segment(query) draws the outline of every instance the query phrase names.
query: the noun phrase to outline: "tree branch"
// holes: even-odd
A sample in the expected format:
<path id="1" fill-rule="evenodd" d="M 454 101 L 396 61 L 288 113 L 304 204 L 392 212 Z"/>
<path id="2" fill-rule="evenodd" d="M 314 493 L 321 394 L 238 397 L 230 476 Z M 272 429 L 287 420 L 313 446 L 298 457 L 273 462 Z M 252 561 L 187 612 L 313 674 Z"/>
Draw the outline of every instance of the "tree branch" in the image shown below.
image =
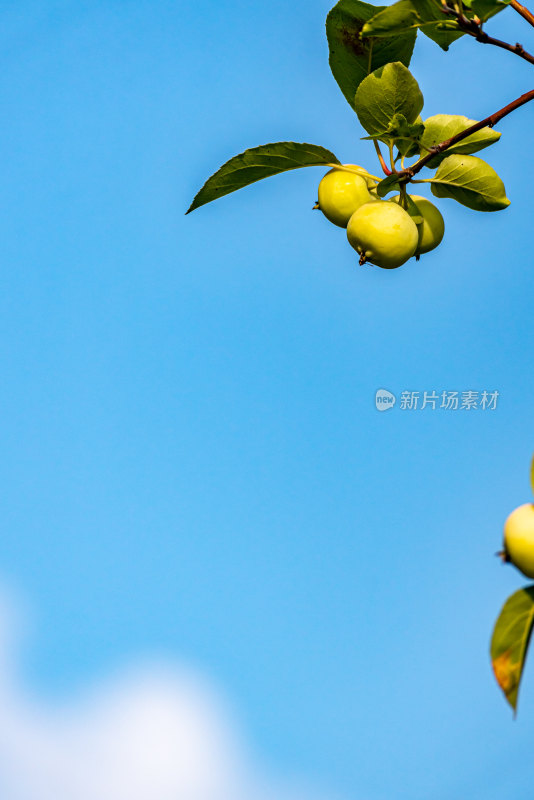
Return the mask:
<path id="1" fill-rule="evenodd" d="M 530 25 L 534 26 L 534 14 L 528 9 L 516 0 L 512 0 L 509 4 L 514 10 L 524 18 Z"/>
<path id="2" fill-rule="evenodd" d="M 486 127 L 493 127 L 502 119 L 513 111 L 534 99 L 534 88 L 507 105 L 481 121 L 476 123 L 432 148 L 430 152 L 426 154 L 413 165 L 399 172 L 399 176 L 406 183 L 427 164 L 431 161 L 434 156 L 445 151 L 469 136 Z"/>
<path id="3" fill-rule="evenodd" d="M 474 19 L 469 19 L 465 15 L 446 5 L 443 5 L 442 10 L 446 15 L 453 16 L 456 20 L 460 29 L 465 33 L 473 37 L 478 41 L 482 43 L 493 45 L 506 50 L 520 57 L 530 63 L 534 65 L 534 56 L 525 50 L 521 44 L 517 43 L 513 45 L 509 43 L 490 36 L 483 31 L 482 24 L 478 18 Z M 524 9 L 526 13 L 528 9 Z M 515 0 L 510 1 L 515 2 Z"/>
<path id="4" fill-rule="evenodd" d="M 479 29 L 478 33 L 466 31 L 469 35 L 474 36 L 477 41 L 499 47 L 515 54 L 521 58 L 534 65 L 534 55 L 533 55 L 526 51 L 520 43 L 513 45 L 490 36 L 483 31 L 480 25 L 476 25 Z"/>

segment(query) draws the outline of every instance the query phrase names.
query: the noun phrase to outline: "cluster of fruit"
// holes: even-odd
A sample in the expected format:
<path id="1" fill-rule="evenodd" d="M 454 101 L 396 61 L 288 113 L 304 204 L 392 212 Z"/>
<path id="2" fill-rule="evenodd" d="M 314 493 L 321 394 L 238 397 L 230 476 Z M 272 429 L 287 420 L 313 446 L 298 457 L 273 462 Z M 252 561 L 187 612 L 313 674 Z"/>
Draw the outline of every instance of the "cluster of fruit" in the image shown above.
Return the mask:
<path id="1" fill-rule="evenodd" d="M 398 194 L 390 200 L 382 200 L 376 193 L 377 179 L 360 166 L 348 164 L 330 170 L 319 183 L 317 208 L 334 224 L 347 229 L 347 235 L 350 245 L 360 254 L 360 264 L 368 262 L 387 269 L 398 268 L 414 255 L 417 259 L 422 254 L 431 251 L 440 244 L 444 234 L 444 220 L 439 210 L 426 197 Z"/>

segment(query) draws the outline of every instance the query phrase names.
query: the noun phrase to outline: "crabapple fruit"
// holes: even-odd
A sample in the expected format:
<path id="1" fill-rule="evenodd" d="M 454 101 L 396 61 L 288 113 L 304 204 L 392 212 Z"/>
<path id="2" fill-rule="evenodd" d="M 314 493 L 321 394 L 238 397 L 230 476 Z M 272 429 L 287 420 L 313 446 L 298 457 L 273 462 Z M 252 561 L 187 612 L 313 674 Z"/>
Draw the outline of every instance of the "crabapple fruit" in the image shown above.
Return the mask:
<path id="1" fill-rule="evenodd" d="M 441 242 L 444 236 L 445 226 L 443 218 L 438 208 L 424 196 L 410 195 L 411 199 L 415 202 L 423 218 L 423 222 L 418 225 L 419 239 L 416 255 L 423 254 L 429 252 L 438 246 Z M 400 195 L 397 195 L 391 199 L 398 204 L 400 201 Z"/>
<path id="2" fill-rule="evenodd" d="M 318 207 L 330 222 L 341 227 L 346 227 L 351 216 L 360 206 L 374 200 L 368 189 L 376 184 L 371 178 L 341 169 L 331 169 L 322 179 L 318 188 Z M 357 169 L 363 169 L 354 165 L 345 166 Z"/>
<path id="3" fill-rule="evenodd" d="M 529 503 L 520 506 L 511 513 L 506 520 L 504 528 L 504 551 L 502 555 L 504 560 L 511 563 L 528 578 L 534 578 L 534 504 Z"/>
<path id="4" fill-rule="evenodd" d="M 361 255 L 360 264 L 368 261 L 380 267 L 390 269 L 399 267 L 415 254 L 419 239 L 418 229 L 410 216 L 400 205 L 387 201 L 374 201 L 361 206 L 351 217 L 347 227 L 347 236 L 350 244 Z"/>

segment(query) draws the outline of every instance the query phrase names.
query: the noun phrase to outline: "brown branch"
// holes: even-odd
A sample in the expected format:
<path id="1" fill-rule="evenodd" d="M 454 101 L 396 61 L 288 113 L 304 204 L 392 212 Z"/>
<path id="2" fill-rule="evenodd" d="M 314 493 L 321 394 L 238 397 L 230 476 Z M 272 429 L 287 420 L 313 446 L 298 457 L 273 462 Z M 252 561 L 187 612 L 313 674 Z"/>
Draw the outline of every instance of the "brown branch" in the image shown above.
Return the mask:
<path id="1" fill-rule="evenodd" d="M 513 45 L 509 43 L 490 36 L 483 31 L 482 24 L 478 18 L 470 19 L 463 14 L 444 4 L 442 10 L 446 15 L 453 16 L 456 20 L 460 29 L 465 33 L 473 37 L 479 42 L 492 45 L 508 51 L 516 55 L 534 65 L 534 56 L 525 50 L 521 44 L 517 43 Z"/>
<path id="2" fill-rule="evenodd" d="M 455 135 L 433 147 L 430 152 L 426 154 L 413 165 L 400 172 L 399 176 L 406 179 L 402 182 L 407 182 L 437 155 L 445 151 L 469 136 L 486 127 L 493 127 L 502 119 L 513 111 L 532 100 L 534 100 L 534 89 L 526 93 L 491 115 L 467 128 Z"/>
<path id="3" fill-rule="evenodd" d="M 480 29 L 478 33 L 472 33 L 468 34 L 475 37 L 477 41 L 499 47 L 515 54 L 534 65 L 534 55 L 533 55 L 526 51 L 520 43 L 516 43 L 515 45 L 508 43 L 490 36 L 483 31 L 479 25 L 476 26 Z"/>
<path id="4" fill-rule="evenodd" d="M 526 20 L 530 25 L 534 26 L 534 14 L 527 8 L 520 3 L 516 0 L 511 0 L 509 4 L 512 8 Z"/>

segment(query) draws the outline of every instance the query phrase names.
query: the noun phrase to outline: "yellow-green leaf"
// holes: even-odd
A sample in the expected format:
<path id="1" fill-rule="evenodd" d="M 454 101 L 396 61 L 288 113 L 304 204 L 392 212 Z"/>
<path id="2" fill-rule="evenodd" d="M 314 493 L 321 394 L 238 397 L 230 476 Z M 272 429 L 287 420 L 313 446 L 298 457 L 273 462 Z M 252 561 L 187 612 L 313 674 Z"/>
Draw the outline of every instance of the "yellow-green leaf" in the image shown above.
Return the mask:
<path id="1" fill-rule="evenodd" d="M 451 198 L 472 209 L 487 212 L 500 210 L 509 206 L 510 202 L 506 196 L 504 184 L 493 168 L 480 158 L 469 155 L 452 154 L 443 160 L 431 181 L 431 190 L 436 197 L 445 198 Z"/>
<path id="2" fill-rule="evenodd" d="M 424 132 L 420 139 L 422 148 L 430 149 L 474 125 L 477 122 L 462 115 L 437 114 L 428 118 L 424 122 Z M 462 140 L 442 154 L 437 155 L 429 164 L 430 167 L 436 166 L 445 158 L 452 154 L 471 154 L 481 150 L 497 142 L 502 134 L 489 127 L 485 127 Z"/>
<path id="3" fill-rule="evenodd" d="M 496 622 L 491 643 L 491 660 L 495 677 L 507 700 L 513 709 L 517 709 L 518 694 L 526 657 L 534 623 L 534 586 L 530 586 L 515 593 L 506 601 Z"/>
<path id="4" fill-rule="evenodd" d="M 424 99 L 417 82 L 408 69 L 400 62 L 392 62 L 374 71 L 361 82 L 356 92 L 355 99 L 355 109 L 361 124 L 368 133 L 372 135 L 384 133 L 392 123 L 402 115 L 405 122 L 414 123 L 423 108 Z"/>

